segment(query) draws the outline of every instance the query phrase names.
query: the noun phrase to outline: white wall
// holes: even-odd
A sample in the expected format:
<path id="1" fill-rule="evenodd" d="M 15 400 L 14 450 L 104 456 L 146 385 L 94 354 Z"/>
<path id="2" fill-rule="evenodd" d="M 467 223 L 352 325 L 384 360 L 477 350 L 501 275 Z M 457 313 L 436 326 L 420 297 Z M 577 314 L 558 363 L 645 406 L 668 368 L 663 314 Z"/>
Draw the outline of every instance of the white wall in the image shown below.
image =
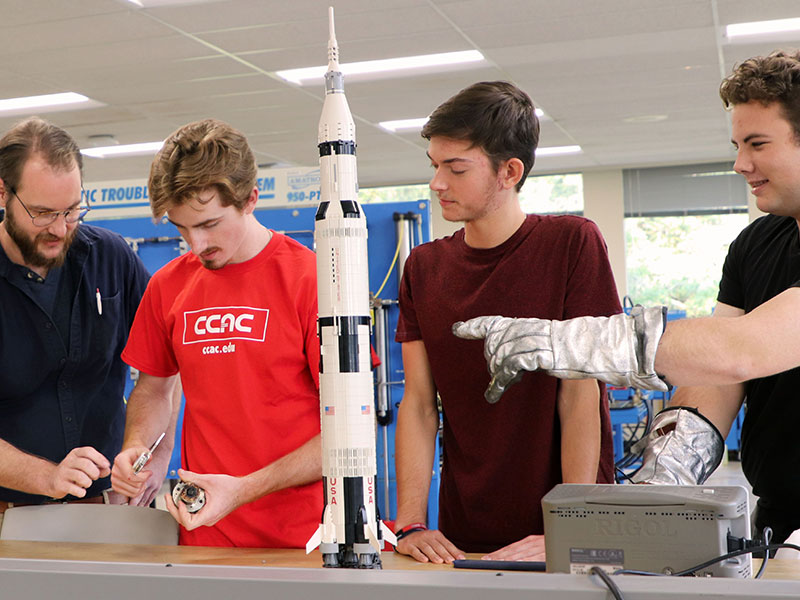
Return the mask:
<path id="1" fill-rule="evenodd" d="M 608 249 L 610 261 L 620 299 L 627 294 L 625 250 L 623 185 L 622 169 L 615 170 L 589 171 L 583 173 L 584 210 L 584 216 L 596 223 L 605 239 Z"/>

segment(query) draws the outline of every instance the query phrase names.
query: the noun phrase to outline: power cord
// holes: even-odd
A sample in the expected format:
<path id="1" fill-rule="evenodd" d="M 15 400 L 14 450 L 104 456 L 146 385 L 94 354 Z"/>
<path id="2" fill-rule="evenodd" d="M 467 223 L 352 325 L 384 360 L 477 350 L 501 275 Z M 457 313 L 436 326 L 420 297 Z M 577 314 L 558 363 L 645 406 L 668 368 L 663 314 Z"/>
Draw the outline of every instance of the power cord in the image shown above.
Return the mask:
<path id="1" fill-rule="evenodd" d="M 745 554 L 757 552 L 764 552 L 765 556 L 759 570 L 754 578 L 758 580 L 762 576 L 769 558 L 769 551 L 784 548 L 788 548 L 800 551 L 800 546 L 786 543 L 776 544 L 771 544 L 772 532 L 771 528 L 765 527 L 763 531 L 763 540 L 749 540 L 728 535 L 728 548 L 739 546 L 738 548 L 726 554 L 676 573 L 670 574 L 624 569 L 615 571 L 612 575 L 631 575 L 675 577 L 689 576 L 716 563 Z M 608 573 L 598 566 L 593 566 L 590 570 L 589 574 L 598 576 L 608 588 L 615 600 L 625 600 L 621 591 Z"/>
<path id="2" fill-rule="evenodd" d="M 620 589 L 612 579 L 608 573 L 598 566 L 593 566 L 590 570 L 590 575 L 597 575 L 608 588 L 611 593 L 616 600 L 625 600 Z"/>
<path id="3" fill-rule="evenodd" d="M 762 563 L 758 572 L 755 576 L 756 579 L 759 579 L 763 573 L 769 559 L 769 552 L 766 552 L 762 561 Z M 769 545 L 771 541 L 772 537 L 772 531 L 770 527 L 765 527 L 762 532 L 765 545 Z"/>
<path id="4" fill-rule="evenodd" d="M 793 544 L 782 543 L 778 544 L 764 543 L 760 540 L 745 540 L 741 538 L 732 538 L 732 539 L 743 543 L 743 547 L 682 571 L 670 575 L 661 573 L 623 569 L 614 572 L 615 575 L 622 574 L 630 574 L 650 576 L 685 576 L 692 575 L 697 571 L 701 570 L 722 561 L 746 554 L 758 552 L 766 552 L 783 548 L 789 548 L 800 552 L 800 546 Z M 765 538 L 769 537 L 771 540 L 772 532 L 769 528 L 765 528 Z M 757 579 L 763 572 L 763 567 L 756 576 Z M 729 546 L 732 541 L 729 537 Z M 767 559 L 761 564 L 763 566 Z"/>

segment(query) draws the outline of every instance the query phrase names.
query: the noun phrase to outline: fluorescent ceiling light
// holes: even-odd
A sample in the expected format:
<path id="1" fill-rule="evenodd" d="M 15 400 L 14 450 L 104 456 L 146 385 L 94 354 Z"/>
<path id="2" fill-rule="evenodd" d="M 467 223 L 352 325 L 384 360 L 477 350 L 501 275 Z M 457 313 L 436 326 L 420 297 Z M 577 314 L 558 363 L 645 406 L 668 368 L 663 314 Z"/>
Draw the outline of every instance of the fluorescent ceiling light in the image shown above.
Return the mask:
<path id="1" fill-rule="evenodd" d="M 405 130 L 420 130 L 428 120 L 428 116 L 423 118 L 415 118 L 398 120 L 384 121 L 378 123 L 379 126 L 387 131 L 394 132 Z M 536 108 L 535 113 L 540 119 L 544 117 L 544 113 L 542 109 Z"/>
<path id="2" fill-rule="evenodd" d="M 440 67 L 453 66 L 483 61 L 484 56 L 476 50 L 414 56 L 348 63 L 342 63 L 339 68 L 344 75 L 358 75 L 393 74 L 404 71 L 424 71 L 441 70 Z M 275 74 L 287 81 L 300 85 L 304 85 L 321 82 L 327 70 L 327 65 L 321 66 L 278 71 Z"/>
<path id="3" fill-rule="evenodd" d="M 417 118 L 379 122 L 378 125 L 384 129 L 392 132 L 396 132 L 400 130 L 416 130 L 421 129 L 428 120 L 428 116 L 423 118 Z"/>
<path id="4" fill-rule="evenodd" d="M 537 157 L 546 156 L 551 156 L 582 153 L 582 148 L 578 145 L 571 145 L 567 146 L 545 147 L 537 149 L 535 153 Z"/>
<path id="5" fill-rule="evenodd" d="M 739 176 L 736 172 L 732 170 L 728 170 L 726 171 L 715 171 L 692 173 L 683 175 L 682 177 L 687 178 L 712 177 L 717 176 Z"/>
<path id="6" fill-rule="evenodd" d="M 208 3 L 215 0 L 126 0 L 130 3 L 138 7 L 143 8 L 164 7 Z"/>
<path id="7" fill-rule="evenodd" d="M 25 114 L 33 112 L 51 112 L 61 110 L 69 110 L 77 108 L 87 108 L 95 106 L 101 106 L 102 104 L 80 94 L 72 92 L 59 93 L 15 98 L 0 99 L 0 112 L 5 116 L 10 116 L 16 114 Z"/>
<path id="8" fill-rule="evenodd" d="M 750 36 L 768 36 L 772 34 L 800 31 L 800 18 L 783 19 L 763 21 L 732 24 L 726 26 L 726 37 L 731 38 Z"/>
<path id="9" fill-rule="evenodd" d="M 97 158 L 104 158 L 114 156 L 127 156 L 143 154 L 154 154 L 164 145 L 162 140 L 157 142 L 151 142 L 123 145 L 116 145 L 81 149 L 81 153 L 86 156 Z"/>

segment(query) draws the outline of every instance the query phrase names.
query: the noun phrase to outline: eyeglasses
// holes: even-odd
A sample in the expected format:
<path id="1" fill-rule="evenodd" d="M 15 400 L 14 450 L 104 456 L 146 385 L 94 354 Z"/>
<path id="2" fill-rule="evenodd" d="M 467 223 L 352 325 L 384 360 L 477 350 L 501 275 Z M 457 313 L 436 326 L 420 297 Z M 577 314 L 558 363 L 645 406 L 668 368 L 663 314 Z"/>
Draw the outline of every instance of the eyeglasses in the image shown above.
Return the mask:
<path id="1" fill-rule="evenodd" d="M 14 195 L 28 214 L 35 226 L 42 227 L 48 226 L 56 221 L 59 215 L 63 215 L 66 223 L 71 224 L 82 220 L 91 209 L 89 206 L 77 206 L 64 211 L 48 211 L 40 212 L 35 215 L 28 209 L 14 189 L 9 187 L 9 189 Z"/>

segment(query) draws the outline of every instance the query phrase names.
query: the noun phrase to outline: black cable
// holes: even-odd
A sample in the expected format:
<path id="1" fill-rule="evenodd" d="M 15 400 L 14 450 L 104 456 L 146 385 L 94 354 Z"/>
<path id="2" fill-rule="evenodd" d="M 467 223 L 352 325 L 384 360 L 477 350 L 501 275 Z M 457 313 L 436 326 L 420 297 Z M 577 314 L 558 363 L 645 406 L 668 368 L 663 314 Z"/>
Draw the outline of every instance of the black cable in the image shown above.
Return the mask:
<path id="1" fill-rule="evenodd" d="M 643 450 L 637 453 L 631 452 L 630 448 L 640 441 L 644 437 L 649 433 L 652 415 L 651 409 L 649 401 L 642 398 L 640 401 L 644 406 L 645 410 L 644 429 L 644 434 L 636 438 L 643 421 L 637 422 L 635 428 L 623 445 L 627 453 L 619 460 L 615 464 L 615 469 L 618 474 L 615 478 L 618 484 L 624 479 L 633 482 L 632 478 L 641 468 L 640 464 L 631 474 L 625 473 L 624 469 L 631 467 L 642 457 Z"/>
<path id="2" fill-rule="evenodd" d="M 619 475 L 616 479 L 617 483 L 621 483 L 620 477 L 625 479 L 631 482 L 631 483 L 635 483 L 632 478 L 635 473 L 629 475 L 626 473 L 619 467 L 615 465 L 615 469 Z"/>
<path id="3" fill-rule="evenodd" d="M 673 576 L 680 577 L 694 574 L 695 572 L 727 559 L 746 554 L 771 550 L 776 550 L 782 548 L 788 548 L 796 550 L 800 552 L 800 546 L 793 544 L 782 543 L 780 544 L 767 544 L 755 546 L 731 552 L 679 572 L 674 573 L 670 575 L 661 573 L 623 569 L 615 571 L 614 574 L 626 574 L 652 576 Z"/>
<path id="4" fill-rule="evenodd" d="M 763 541 L 766 545 L 770 544 L 772 537 L 772 531 L 770 527 L 764 527 L 762 533 Z M 759 579 L 763 573 L 766 567 L 767 563 L 769 559 L 769 552 L 766 552 L 762 561 L 762 563 L 758 572 L 755 576 L 755 579 Z"/>
<path id="5" fill-rule="evenodd" d="M 590 575 L 597 575 L 606 585 L 613 596 L 617 600 L 625 600 L 620 589 L 607 573 L 601 568 L 597 566 L 593 566 L 590 570 Z"/>

